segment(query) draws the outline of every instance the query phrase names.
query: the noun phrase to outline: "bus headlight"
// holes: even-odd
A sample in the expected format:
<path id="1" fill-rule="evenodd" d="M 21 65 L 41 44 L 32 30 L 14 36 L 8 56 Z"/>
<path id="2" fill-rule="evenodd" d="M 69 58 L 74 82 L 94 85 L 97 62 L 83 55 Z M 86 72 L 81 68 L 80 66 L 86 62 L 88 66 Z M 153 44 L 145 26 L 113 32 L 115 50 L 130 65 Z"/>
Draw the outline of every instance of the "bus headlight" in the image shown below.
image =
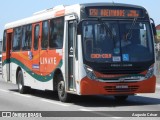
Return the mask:
<path id="1" fill-rule="evenodd" d="M 148 79 L 152 77 L 154 73 L 154 66 L 151 66 L 148 70 L 146 75 L 145 78 Z"/>
<path id="2" fill-rule="evenodd" d="M 88 78 L 92 79 L 93 80 L 97 79 L 96 78 L 96 77 L 92 68 L 86 65 L 84 65 L 85 70 Z"/>

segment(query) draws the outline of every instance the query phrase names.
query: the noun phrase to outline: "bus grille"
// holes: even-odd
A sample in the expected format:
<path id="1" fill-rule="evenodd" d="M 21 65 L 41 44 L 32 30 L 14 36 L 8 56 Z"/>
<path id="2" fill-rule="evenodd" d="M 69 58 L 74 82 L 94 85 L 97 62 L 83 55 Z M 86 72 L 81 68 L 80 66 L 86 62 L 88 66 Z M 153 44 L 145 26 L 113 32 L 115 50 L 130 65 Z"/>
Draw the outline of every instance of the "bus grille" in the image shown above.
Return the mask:
<path id="1" fill-rule="evenodd" d="M 137 74 L 142 72 L 144 71 L 140 69 L 136 69 L 132 70 L 133 69 L 121 70 L 123 69 L 117 70 L 119 69 L 113 70 L 114 69 L 110 70 L 104 70 L 102 69 L 97 71 L 103 74 Z"/>
<path id="2" fill-rule="evenodd" d="M 105 86 L 104 89 L 108 92 L 134 92 L 138 90 L 139 86 L 128 86 L 128 88 L 116 88 L 116 86 Z"/>

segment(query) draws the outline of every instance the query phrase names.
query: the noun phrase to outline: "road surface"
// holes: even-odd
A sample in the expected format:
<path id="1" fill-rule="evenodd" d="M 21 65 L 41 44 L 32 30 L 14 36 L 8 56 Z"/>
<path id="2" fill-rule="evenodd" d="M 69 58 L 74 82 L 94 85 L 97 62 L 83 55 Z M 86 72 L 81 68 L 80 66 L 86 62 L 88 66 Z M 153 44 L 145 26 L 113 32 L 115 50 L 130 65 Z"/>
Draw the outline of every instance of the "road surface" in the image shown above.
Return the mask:
<path id="1" fill-rule="evenodd" d="M 98 116 L 100 120 L 101 119 L 106 116 L 111 118 L 114 119 L 125 119 L 121 117 L 123 116 L 132 114 L 134 116 L 139 115 L 143 116 L 143 115 L 147 114 L 151 116 L 156 114 L 156 111 L 160 111 L 160 82 L 158 79 L 156 87 L 156 93 L 148 94 L 139 94 L 135 96 L 130 96 L 127 100 L 126 102 L 118 103 L 116 102 L 112 96 L 90 96 L 86 97 L 86 96 L 81 97 L 77 96 L 74 96 L 74 100 L 70 103 L 63 103 L 58 100 L 57 94 L 50 91 L 42 91 L 34 90 L 27 94 L 19 94 L 17 89 L 17 85 L 9 83 L 4 82 L 2 78 L 0 76 L 0 110 L 1 112 L 6 111 L 40 111 L 43 113 L 40 115 L 45 115 L 47 114 L 52 116 L 56 116 L 58 120 L 61 120 L 60 116 L 65 117 L 65 114 L 67 117 L 76 116 L 74 117 L 80 116 L 78 117 L 83 116 L 78 119 L 83 119 L 82 117 L 89 116 L 90 116 L 85 119 L 98 119 L 96 118 L 91 118 L 91 116 Z M 150 112 L 142 114 L 143 111 L 150 111 Z M 122 112 L 125 111 L 132 111 L 132 113 L 126 112 Z M 62 111 L 64 112 L 57 113 L 57 111 Z M 156 117 L 152 118 L 155 119 L 159 119 Z M 76 118 L 72 117 L 71 119 L 75 119 Z M 137 113 L 133 111 L 138 111 L 138 113 Z M 115 116 L 116 113 L 119 116 Z M 133 116 L 132 119 L 136 119 Z M 147 117 L 148 120 L 151 118 Z M 46 113 L 42 111 L 47 111 Z M 67 112 L 67 111 L 71 111 L 72 112 Z M 109 112 L 104 112 L 104 111 L 108 111 Z"/>

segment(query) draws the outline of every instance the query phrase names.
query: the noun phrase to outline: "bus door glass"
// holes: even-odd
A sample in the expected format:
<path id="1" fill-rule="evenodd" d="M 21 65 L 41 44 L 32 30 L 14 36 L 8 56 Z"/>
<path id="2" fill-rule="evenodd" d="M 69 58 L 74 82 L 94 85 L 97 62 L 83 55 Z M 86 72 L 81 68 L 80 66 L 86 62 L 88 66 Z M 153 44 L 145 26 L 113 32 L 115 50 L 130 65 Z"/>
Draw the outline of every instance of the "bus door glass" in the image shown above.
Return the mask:
<path id="1" fill-rule="evenodd" d="M 50 57 L 48 54 L 48 46 L 49 32 L 49 21 L 45 20 L 47 21 L 43 21 L 42 24 L 42 30 L 41 45 L 41 50 L 40 54 L 41 52 L 40 57 L 40 72 L 44 74 L 47 74 L 49 72 L 48 68 L 52 65 L 48 65 L 48 61 L 47 63 L 49 57 Z"/>
<path id="2" fill-rule="evenodd" d="M 76 39 L 75 35 L 76 37 L 75 32 L 76 34 L 75 30 L 76 31 L 75 23 L 76 21 L 74 20 L 72 20 L 68 22 L 68 86 L 69 90 L 75 90 L 75 43 Z"/>
<path id="3" fill-rule="evenodd" d="M 11 56 L 11 52 L 10 54 L 11 50 L 11 46 L 12 40 L 13 29 L 9 29 L 11 30 L 7 30 L 7 35 L 6 40 L 7 38 L 6 45 L 6 71 L 7 77 L 7 81 L 11 81 L 11 63 L 10 65 L 11 61 L 10 60 Z"/>
<path id="4" fill-rule="evenodd" d="M 39 45 L 41 37 L 40 38 L 41 34 L 40 36 L 41 32 L 40 33 L 41 29 L 41 23 L 35 23 L 37 24 L 33 24 L 33 32 L 32 30 L 33 34 L 32 39 L 33 40 L 33 44 L 32 53 L 31 52 L 32 56 L 31 54 L 32 58 L 32 70 L 36 72 L 39 72 L 40 70 L 40 52 Z"/>

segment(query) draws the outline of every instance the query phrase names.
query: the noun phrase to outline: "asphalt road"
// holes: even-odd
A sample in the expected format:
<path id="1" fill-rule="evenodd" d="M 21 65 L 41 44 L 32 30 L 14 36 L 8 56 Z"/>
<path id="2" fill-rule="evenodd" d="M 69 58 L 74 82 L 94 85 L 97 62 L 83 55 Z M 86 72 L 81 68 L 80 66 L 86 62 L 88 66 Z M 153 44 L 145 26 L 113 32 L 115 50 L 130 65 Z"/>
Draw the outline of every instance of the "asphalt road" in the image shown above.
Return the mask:
<path id="1" fill-rule="evenodd" d="M 17 89 L 17 85 L 16 85 L 9 83 L 4 82 L 2 78 L 0 76 L 0 111 L 55 111 L 55 116 L 58 116 L 57 120 L 62 120 L 59 116 L 66 117 L 63 115 L 67 114 L 69 116 L 73 116 L 77 114 L 80 116 L 79 114 L 83 114 L 82 116 L 85 116 L 85 114 L 92 116 L 98 116 L 101 118 L 107 116 L 108 116 L 112 119 L 125 119 L 120 116 L 116 117 L 114 113 L 122 115 L 125 114 L 129 114 L 131 113 L 126 113 L 122 111 L 141 111 L 139 113 L 143 112 L 144 111 L 151 111 L 150 114 L 153 110 L 153 115 L 156 111 L 160 111 L 160 82 L 158 79 L 156 89 L 156 93 L 148 94 L 139 94 L 135 96 L 130 96 L 127 100 L 126 102 L 121 103 L 117 103 L 112 96 L 90 96 L 84 97 L 74 96 L 74 100 L 70 103 L 63 103 L 58 100 L 57 94 L 50 91 L 41 91 L 35 90 L 23 95 L 18 93 Z M 59 114 L 56 113 L 56 111 L 76 111 L 74 112 L 62 112 Z M 51 116 L 53 116 L 53 113 L 50 113 Z M 108 112 L 102 112 L 104 111 L 110 111 Z M 87 117 L 87 119 L 92 119 L 88 117 Z M 135 114 L 132 112 L 133 116 Z M 78 119 L 83 119 L 82 117 Z M 158 119 L 157 117 L 153 119 Z M 94 119 L 98 119 L 96 118 L 91 118 Z M 72 119 L 76 119 L 74 118 L 72 117 Z"/>

